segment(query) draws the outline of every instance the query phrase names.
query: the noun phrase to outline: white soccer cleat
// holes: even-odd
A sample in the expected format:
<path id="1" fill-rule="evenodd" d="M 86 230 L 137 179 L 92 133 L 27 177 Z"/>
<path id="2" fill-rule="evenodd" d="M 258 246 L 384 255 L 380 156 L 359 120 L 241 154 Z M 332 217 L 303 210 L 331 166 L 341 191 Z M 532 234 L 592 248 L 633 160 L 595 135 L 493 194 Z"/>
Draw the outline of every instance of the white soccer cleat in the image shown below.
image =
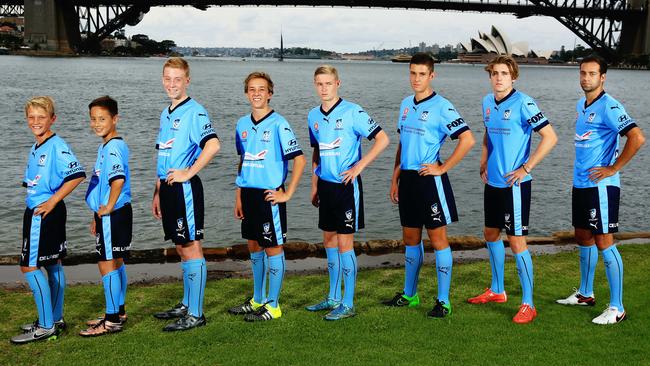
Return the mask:
<path id="1" fill-rule="evenodd" d="M 617 307 L 609 307 L 604 310 L 602 314 L 592 320 L 593 323 L 602 325 L 615 324 L 620 322 L 626 319 L 626 312 L 619 312 Z"/>
<path id="2" fill-rule="evenodd" d="M 556 303 L 564 305 L 590 306 L 594 306 L 596 302 L 594 296 L 585 296 L 581 294 L 578 290 L 574 288 L 574 293 L 570 295 L 566 298 L 556 300 Z"/>

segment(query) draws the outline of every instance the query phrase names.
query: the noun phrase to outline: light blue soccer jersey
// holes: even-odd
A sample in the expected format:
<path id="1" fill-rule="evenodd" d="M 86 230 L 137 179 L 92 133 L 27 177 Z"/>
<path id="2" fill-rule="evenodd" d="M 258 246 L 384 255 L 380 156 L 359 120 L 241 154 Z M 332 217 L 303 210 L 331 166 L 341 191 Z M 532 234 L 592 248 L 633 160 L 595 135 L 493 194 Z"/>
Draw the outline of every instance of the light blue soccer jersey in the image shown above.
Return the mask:
<path id="1" fill-rule="evenodd" d="M 241 169 L 236 179 L 236 185 L 240 187 L 264 189 L 275 189 L 281 186 L 286 178 L 288 169 L 288 161 L 303 153 L 294 133 L 286 119 L 276 112 L 272 111 L 257 122 L 251 114 L 245 116 L 239 119 L 236 126 L 236 146 L 237 152 L 242 158 L 242 164 Z"/>
<path id="2" fill-rule="evenodd" d="M 435 93 L 419 101 L 415 101 L 415 96 L 406 97 L 402 102 L 400 108 L 401 114 L 397 123 L 397 130 L 400 135 L 401 151 L 400 159 L 402 170 L 418 170 L 422 168 L 422 164 L 440 162 L 439 152 L 447 137 L 455 139 L 469 128 L 463 119 L 448 100 Z"/>
<path id="3" fill-rule="evenodd" d="M 54 134 L 39 145 L 35 144 L 32 146 L 25 171 L 25 177 L 22 185 L 27 188 L 26 204 L 28 208 L 33 209 L 40 204 L 46 201 L 66 182 L 77 178 L 86 176 L 82 166 L 79 162 L 70 148 L 62 138 Z"/>
<path id="4" fill-rule="evenodd" d="M 596 167 L 610 166 L 616 161 L 619 151 L 619 135 L 623 136 L 631 129 L 636 127 L 636 123 L 627 113 L 622 105 L 608 94 L 603 91 L 588 107 L 584 96 L 579 100 L 576 107 L 575 159 L 574 168 L 574 188 L 585 188 L 610 185 L 620 187 L 620 177 L 619 172 L 602 180 L 597 184 L 589 179 L 589 169 Z"/>
<path id="5" fill-rule="evenodd" d="M 483 98 L 483 118 L 487 136 L 488 159 L 487 164 L 487 176 L 488 184 L 494 187 L 504 188 L 509 186 L 505 175 L 521 167 L 529 158 L 533 131 L 537 132 L 549 123 L 532 98 L 525 94 L 513 89 L 510 94 L 499 101 L 495 100 L 494 94 L 490 93 Z M 521 182 L 531 181 L 532 176 L 528 175 Z"/>
<path id="6" fill-rule="evenodd" d="M 207 112 L 199 103 L 188 97 L 187 99 L 179 104 L 172 110 L 166 108 L 162 113 L 160 119 L 160 125 L 157 145 L 158 153 L 157 174 L 160 179 L 165 179 L 169 169 L 185 169 L 192 166 L 200 154 L 201 150 L 209 139 L 217 137 Z"/>
<path id="7" fill-rule="evenodd" d="M 341 99 L 327 112 L 323 111 L 321 106 L 313 108 L 308 115 L 308 121 L 311 147 L 319 147 L 320 162 L 314 173 L 325 181 L 336 183 L 342 183 L 341 173 L 351 168 L 360 160 L 362 155 L 361 144 L 361 138 L 365 137 L 371 140 L 382 129 L 359 105 Z"/>
<path id="8" fill-rule="evenodd" d="M 127 203 L 131 202 L 130 177 L 128 160 L 129 156 L 128 146 L 121 137 L 116 137 L 99 146 L 94 170 L 86 195 L 86 202 L 92 211 L 97 212 L 101 205 L 107 205 L 110 195 L 110 185 L 114 180 L 121 179 L 125 180 L 123 187 L 114 208 L 116 210 L 122 207 Z"/>

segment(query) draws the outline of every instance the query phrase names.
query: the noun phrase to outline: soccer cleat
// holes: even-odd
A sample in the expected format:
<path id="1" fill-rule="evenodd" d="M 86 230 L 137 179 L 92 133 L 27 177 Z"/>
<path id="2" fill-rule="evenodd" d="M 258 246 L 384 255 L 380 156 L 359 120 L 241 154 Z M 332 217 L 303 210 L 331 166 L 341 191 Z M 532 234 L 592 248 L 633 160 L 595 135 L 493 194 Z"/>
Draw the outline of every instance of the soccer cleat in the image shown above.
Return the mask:
<path id="1" fill-rule="evenodd" d="M 38 324 L 38 320 L 36 320 L 36 321 L 32 323 L 28 323 L 21 325 L 20 329 L 24 332 L 29 332 L 33 330 L 34 328 L 39 326 Z M 66 329 L 67 325 L 64 320 L 63 318 L 59 320 L 54 322 L 54 326 L 60 331 L 62 331 Z"/>
<path id="2" fill-rule="evenodd" d="M 355 316 L 356 314 L 353 307 L 349 307 L 341 303 L 334 309 L 324 316 L 324 320 L 333 321 L 351 317 Z"/>
<path id="3" fill-rule="evenodd" d="M 340 305 L 340 302 L 327 298 L 326 299 L 319 303 L 305 307 L 306 311 L 312 311 L 312 312 L 324 310 L 332 310 L 336 308 Z"/>
<path id="4" fill-rule="evenodd" d="M 520 324 L 530 323 L 537 317 L 537 313 L 536 308 L 532 308 L 529 304 L 522 304 L 519 309 L 517 313 L 513 318 L 513 322 Z"/>
<path id="5" fill-rule="evenodd" d="M 419 296 L 416 294 L 410 297 L 404 294 L 403 292 L 401 293 L 398 292 L 391 300 L 383 301 L 382 304 L 391 307 L 402 307 L 406 306 L 411 307 L 415 307 L 419 305 L 420 301 Z"/>
<path id="6" fill-rule="evenodd" d="M 483 304 L 491 302 L 501 303 L 505 303 L 507 300 L 507 295 L 505 291 L 499 294 L 493 292 L 490 288 L 486 288 L 486 290 L 481 294 L 477 296 L 468 299 L 467 302 L 473 304 Z"/>
<path id="7" fill-rule="evenodd" d="M 198 327 L 206 325 L 206 320 L 204 314 L 200 317 L 196 317 L 188 313 L 185 316 L 178 319 L 174 322 L 169 324 L 163 328 L 163 331 L 178 331 L 187 330 Z"/>
<path id="8" fill-rule="evenodd" d="M 98 316 L 97 318 L 90 320 L 86 322 L 86 325 L 91 326 L 93 326 L 97 324 L 104 319 L 104 316 Z M 128 317 L 127 314 L 122 314 L 124 315 L 119 315 L 120 325 L 124 325 L 127 321 Z"/>
<path id="9" fill-rule="evenodd" d="M 122 331 L 122 323 L 114 323 L 104 319 L 101 319 L 100 321 L 93 325 L 88 328 L 88 329 L 80 331 L 80 336 L 87 337 L 92 337 L 104 335 L 111 333 L 114 333 Z"/>
<path id="10" fill-rule="evenodd" d="M 585 296 L 580 293 L 579 290 L 574 288 L 574 293 L 570 295 L 566 298 L 555 300 L 559 304 L 567 305 L 590 306 L 594 306 L 596 302 L 594 296 Z"/>
<path id="11" fill-rule="evenodd" d="M 164 319 L 181 318 L 187 315 L 188 307 L 181 303 L 179 303 L 169 310 L 155 313 L 154 312 L 153 316 L 158 319 Z"/>
<path id="12" fill-rule="evenodd" d="M 49 329 L 44 328 L 37 326 L 32 328 L 28 331 L 15 336 L 11 338 L 11 343 L 18 344 L 22 344 L 26 343 L 41 340 L 45 340 L 56 339 L 59 333 L 59 329 L 55 326 Z"/>
<path id="13" fill-rule="evenodd" d="M 442 302 L 436 299 L 436 303 L 432 310 L 427 313 L 428 317 L 439 318 L 443 318 L 449 315 L 451 315 L 452 311 L 452 309 L 451 305 L 444 302 Z"/>
<path id="14" fill-rule="evenodd" d="M 247 314 L 244 316 L 244 320 L 248 322 L 263 321 L 271 320 L 276 319 L 282 316 L 282 313 L 280 307 L 273 307 L 268 304 L 261 306 L 253 313 Z"/>
<path id="15" fill-rule="evenodd" d="M 615 324 L 620 322 L 626 319 L 626 312 L 619 312 L 617 308 L 611 306 L 603 311 L 603 313 L 592 320 L 593 323 L 602 325 Z"/>
<path id="16" fill-rule="evenodd" d="M 241 304 L 231 308 L 227 312 L 234 315 L 251 314 L 255 312 L 259 309 L 259 308 L 263 306 L 263 304 L 256 303 L 253 299 L 254 298 L 250 298 L 250 299 Z"/>

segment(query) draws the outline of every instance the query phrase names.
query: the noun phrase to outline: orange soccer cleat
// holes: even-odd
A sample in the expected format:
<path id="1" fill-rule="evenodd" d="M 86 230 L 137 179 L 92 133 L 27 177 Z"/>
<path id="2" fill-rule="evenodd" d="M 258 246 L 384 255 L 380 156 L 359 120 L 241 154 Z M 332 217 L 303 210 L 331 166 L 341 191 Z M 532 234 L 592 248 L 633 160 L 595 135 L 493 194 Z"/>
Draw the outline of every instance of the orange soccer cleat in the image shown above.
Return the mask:
<path id="1" fill-rule="evenodd" d="M 537 312 L 535 308 L 531 308 L 529 304 L 522 304 L 519 309 L 517 313 L 513 318 L 513 322 L 520 324 L 531 323 L 537 316 Z"/>
<path id="2" fill-rule="evenodd" d="M 466 302 L 473 304 L 482 304 L 492 302 L 501 303 L 505 303 L 507 300 L 507 295 L 505 291 L 499 294 L 493 292 L 490 288 L 486 288 L 485 292 L 475 297 L 469 298 Z"/>

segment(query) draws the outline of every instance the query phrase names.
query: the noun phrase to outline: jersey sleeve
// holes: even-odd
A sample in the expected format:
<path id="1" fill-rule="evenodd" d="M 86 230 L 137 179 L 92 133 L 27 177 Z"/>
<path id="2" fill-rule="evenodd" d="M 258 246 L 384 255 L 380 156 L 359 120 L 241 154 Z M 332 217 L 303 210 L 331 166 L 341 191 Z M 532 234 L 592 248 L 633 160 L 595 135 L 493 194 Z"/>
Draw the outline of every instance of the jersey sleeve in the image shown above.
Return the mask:
<path id="1" fill-rule="evenodd" d="M 469 127 L 464 120 L 456 110 L 451 104 L 452 103 L 447 103 L 447 105 L 443 105 L 441 109 L 441 115 L 443 122 L 440 126 L 444 133 L 452 139 L 457 139 L 459 135 L 468 130 L 469 130 Z"/>
<path id="2" fill-rule="evenodd" d="M 400 106 L 400 108 L 397 120 L 397 126 L 396 130 L 398 134 L 401 133 L 402 125 L 402 121 L 406 119 L 408 112 L 408 108 L 407 110 L 404 104 L 406 103 L 402 102 Z"/>
<path id="3" fill-rule="evenodd" d="M 379 133 L 382 129 L 364 110 L 358 109 L 352 111 L 353 115 L 353 128 L 356 134 L 362 136 L 366 137 L 368 140 L 372 140 L 378 132 Z"/>
<path id="4" fill-rule="evenodd" d="M 319 147 L 318 142 L 315 137 L 312 131 L 312 127 L 310 125 L 308 128 L 309 132 L 310 144 L 311 147 Z"/>
<path id="5" fill-rule="evenodd" d="M 238 155 L 243 155 L 244 153 L 244 147 L 241 138 L 239 130 L 236 129 L 235 134 L 235 140 L 236 150 Z"/>
<path id="6" fill-rule="evenodd" d="M 57 174 L 62 178 L 64 183 L 78 178 L 85 178 L 86 176 L 84 169 L 70 148 L 64 143 L 56 146 L 56 159 L 54 163 Z"/>
<path id="7" fill-rule="evenodd" d="M 289 124 L 285 119 L 278 125 L 278 132 L 280 144 L 282 155 L 284 160 L 290 160 L 298 156 L 303 155 L 300 144 L 298 142 L 294 133 Z"/>
<path id="8" fill-rule="evenodd" d="M 126 180 L 125 165 L 125 161 L 126 157 L 123 153 L 121 149 L 118 148 L 117 144 L 109 144 L 108 148 L 104 156 L 105 162 L 106 176 L 108 180 L 109 184 L 116 180 L 121 179 Z"/>
<path id="9" fill-rule="evenodd" d="M 620 136 L 624 136 L 628 131 L 637 126 L 634 119 L 629 116 L 622 105 L 617 102 L 613 102 L 606 105 L 606 124 L 612 129 L 618 132 Z"/>
<path id="10" fill-rule="evenodd" d="M 521 107 L 522 123 L 525 123 L 531 126 L 536 133 L 550 123 L 549 122 L 532 98 L 524 98 Z"/>
<path id="11" fill-rule="evenodd" d="M 190 140 L 197 145 L 202 149 L 207 141 L 213 138 L 218 138 L 218 137 L 206 111 L 204 110 L 196 113 L 192 122 L 190 130 Z"/>

